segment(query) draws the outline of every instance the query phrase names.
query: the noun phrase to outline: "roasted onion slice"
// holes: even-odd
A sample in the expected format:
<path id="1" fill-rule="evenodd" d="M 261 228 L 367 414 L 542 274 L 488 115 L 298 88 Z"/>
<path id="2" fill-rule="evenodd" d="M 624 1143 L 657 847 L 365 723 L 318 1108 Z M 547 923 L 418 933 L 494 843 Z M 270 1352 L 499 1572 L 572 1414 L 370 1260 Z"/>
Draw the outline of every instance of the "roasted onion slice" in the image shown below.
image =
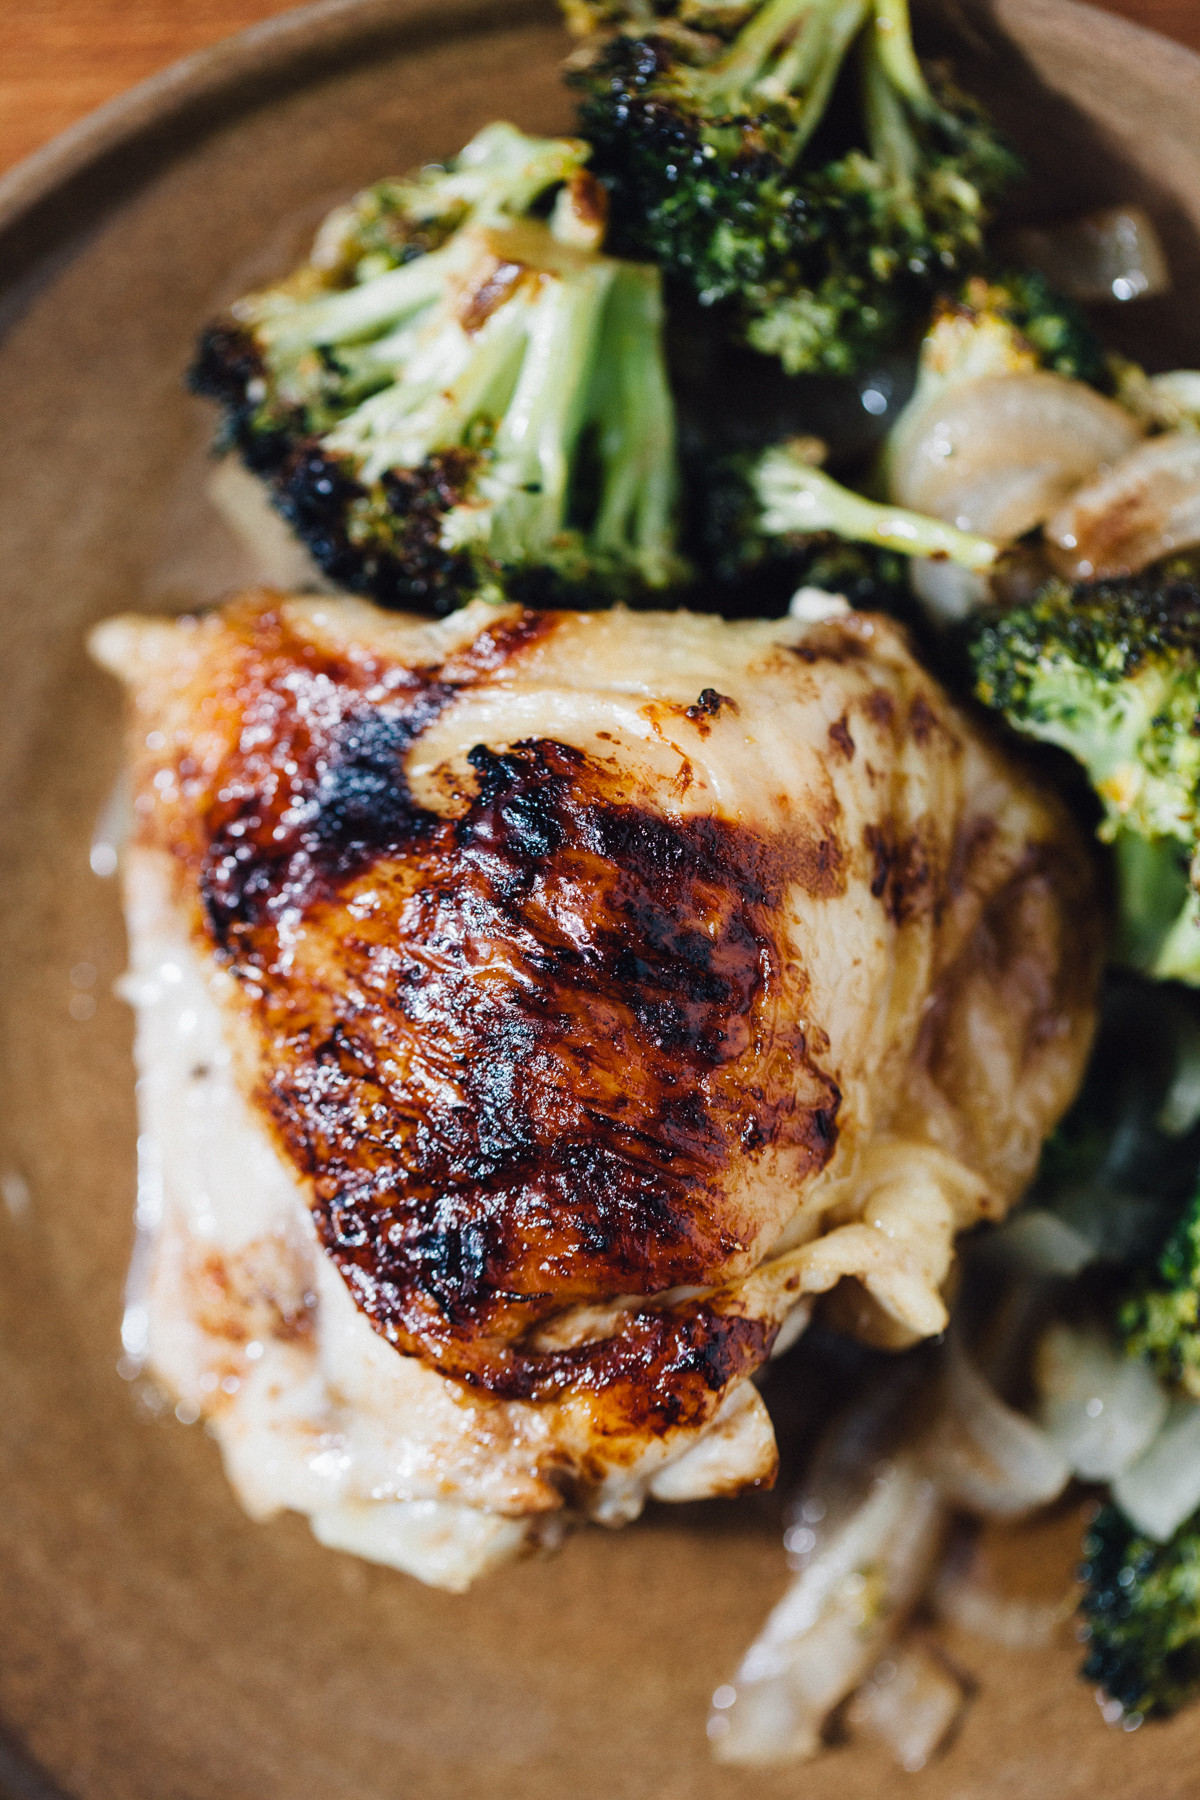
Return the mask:
<path id="1" fill-rule="evenodd" d="M 1135 573 L 1169 554 L 1200 544 L 1200 433 L 1180 429 L 1141 442 L 1111 468 L 1101 470 L 1071 496 L 1050 521 L 1046 532 L 1065 576 L 1076 581 Z"/>
<path id="2" fill-rule="evenodd" d="M 889 458 L 892 497 L 902 505 L 948 521 L 958 528 L 1008 544 L 1047 520 L 1082 482 L 1131 451 L 1142 433 L 1139 424 L 1125 409 L 1082 384 L 1041 369 L 990 376 L 950 386 L 898 422 Z"/>

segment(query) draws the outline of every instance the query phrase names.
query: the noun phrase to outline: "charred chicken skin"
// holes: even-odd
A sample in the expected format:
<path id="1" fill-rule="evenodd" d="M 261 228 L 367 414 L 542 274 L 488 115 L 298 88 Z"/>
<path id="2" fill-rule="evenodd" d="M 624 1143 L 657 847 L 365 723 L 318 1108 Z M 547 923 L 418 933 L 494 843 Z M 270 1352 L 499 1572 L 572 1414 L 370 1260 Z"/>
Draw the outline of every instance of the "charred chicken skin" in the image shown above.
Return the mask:
<path id="1" fill-rule="evenodd" d="M 229 1052 L 228 1105 L 271 1163 L 277 1202 L 253 1254 L 203 1230 L 170 1190 L 151 1262 L 149 1355 L 163 1377 L 212 1415 L 233 1464 L 258 1429 L 300 1429 L 299 1385 L 312 1386 L 304 1430 L 347 1440 L 353 1387 L 389 1394 L 389 1482 L 338 1488 L 337 1501 L 436 1499 L 511 1521 L 572 1509 L 629 1517 L 647 1492 L 680 1499 L 772 1478 L 774 1440 L 750 1377 L 822 1292 L 854 1328 L 897 1346 L 941 1329 L 955 1232 L 1012 1204 L 1077 1083 L 1090 1038 L 1100 930 L 1088 856 L 1058 806 L 950 704 L 890 621 L 867 615 L 739 624 L 681 614 L 535 612 L 477 603 L 439 623 L 382 614 L 357 601 L 255 594 L 197 621 L 112 620 L 95 635 L 95 652 L 131 689 L 136 829 L 127 872 L 135 950 L 171 937 Z M 334 1333 L 353 1336 L 358 1376 L 329 1373 Z M 249 1169 L 230 1177 L 246 1218 L 262 1207 Z M 284 1485 L 256 1502 L 322 1509 Z M 170 1137 L 171 1093 L 160 1091 L 157 1131 Z"/>

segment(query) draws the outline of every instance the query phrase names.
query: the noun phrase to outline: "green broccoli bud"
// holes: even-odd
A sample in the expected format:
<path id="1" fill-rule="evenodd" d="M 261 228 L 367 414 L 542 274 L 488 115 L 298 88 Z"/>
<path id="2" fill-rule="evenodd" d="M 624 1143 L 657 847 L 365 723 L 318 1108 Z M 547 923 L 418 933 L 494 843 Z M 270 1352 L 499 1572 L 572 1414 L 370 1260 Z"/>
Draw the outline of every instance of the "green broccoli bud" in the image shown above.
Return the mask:
<path id="1" fill-rule="evenodd" d="M 1145 973 L 1200 985 L 1200 905 L 1194 883 L 1200 772 L 1200 590 L 1192 580 L 1164 578 L 1151 570 L 1138 577 L 1077 586 L 1051 581 L 1030 604 L 983 624 L 971 647 L 977 696 L 1021 731 L 1061 747 L 1081 762 L 1104 808 L 1099 836 L 1116 844 L 1120 908 L 1125 952 Z"/>
<path id="2" fill-rule="evenodd" d="M 317 238 L 343 285 L 296 276 L 236 305 L 233 324 L 209 331 L 192 372 L 193 386 L 226 404 L 225 439 L 266 482 L 275 503 L 334 581 L 388 604 L 425 604 L 441 612 L 469 597 L 582 600 L 594 605 L 661 592 L 687 575 L 675 548 L 676 459 L 674 409 L 663 358 L 661 280 L 658 270 L 605 256 L 594 246 L 603 228 L 603 191 L 579 168 L 586 148 L 574 142 L 524 139 L 509 126 L 484 131 L 450 168 L 390 186 L 388 204 L 411 223 L 458 220 L 437 247 L 390 257 L 364 254 L 362 199 Z M 510 215 L 557 188 L 549 219 Z"/>
<path id="3" fill-rule="evenodd" d="M 988 279 L 991 308 L 1007 319 L 1035 353 L 1039 366 L 1070 379 L 1079 380 L 1106 391 L 1112 384 L 1108 359 L 1084 312 L 1075 302 L 1058 293 L 1038 270 L 1006 269 Z"/>
<path id="4" fill-rule="evenodd" d="M 1164 1545 L 1137 1531 L 1116 1506 L 1106 1505 L 1092 1522 L 1084 1541 L 1082 1617 L 1088 1649 L 1080 1673 L 1120 1705 L 1128 1719 L 1170 1715 L 1200 1691 L 1200 1513 L 1187 1520 Z"/>
<path id="5" fill-rule="evenodd" d="M 900 340 L 940 292 L 984 261 L 984 229 L 996 200 L 1019 172 L 1018 162 L 973 101 L 923 74 L 912 46 L 906 0 L 768 0 L 750 11 L 683 4 L 652 14 L 632 3 L 602 7 L 602 26 L 617 33 L 586 49 L 571 78 L 583 93 L 579 120 L 612 201 L 614 245 L 622 254 L 653 259 L 706 307 L 722 307 L 732 335 L 781 360 L 786 372 L 851 373 L 879 350 Z M 838 108 L 837 134 L 847 147 L 832 155 L 826 117 L 852 48 L 859 62 L 858 108 Z M 594 9 L 585 9 L 585 25 L 595 25 Z"/>
<path id="6" fill-rule="evenodd" d="M 1153 1278 L 1141 1284 L 1137 1291 L 1120 1306 L 1118 1317 L 1119 1329 L 1129 1355 L 1146 1358 L 1158 1374 L 1200 1400 L 1200 1194 L 1193 1199 L 1176 1224 L 1162 1252 Z"/>
<path id="7" fill-rule="evenodd" d="M 469 224 L 498 225 L 522 217 L 543 193 L 575 175 L 587 161 L 588 147 L 577 140 L 531 138 L 506 122 L 485 126 L 447 165 L 429 165 L 410 177 L 387 179 L 372 185 L 326 217 L 316 237 L 309 269 L 333 285 L 361 284 L 386 271 L 440 248 L 454 232 Z"/>

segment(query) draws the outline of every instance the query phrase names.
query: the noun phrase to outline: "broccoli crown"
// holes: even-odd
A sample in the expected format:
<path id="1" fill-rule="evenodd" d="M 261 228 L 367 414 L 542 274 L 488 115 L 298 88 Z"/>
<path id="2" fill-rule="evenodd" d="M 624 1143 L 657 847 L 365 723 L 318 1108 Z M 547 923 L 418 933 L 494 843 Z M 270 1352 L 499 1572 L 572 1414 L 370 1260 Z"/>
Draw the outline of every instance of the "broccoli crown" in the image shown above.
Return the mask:
<path id="1" fill-rule="evenodd" d="M 907 329 L 935 292 L 981 263 L 989 209 L 1018 172 L 1018 163 L 975 104 L 942 79 L 929 81 L 915 61 L 904 0 L 770 0 L 746 14 L 694 6 L 684 14 L 715 28 L 697 33 L 673 13 L 650 20 L 631 8 L 623 31 L 602 41 L 571 77 L 583 93 L 579 123 L 594 151 L 592 165 L 611 194 L 613 245 L 623 254 L 652 258 L 708 306 L 724 306 L 734 335 L 781 360 L 787 372 L 849 373 Z M 861 104 L 842 105 L 839 81 L 848 52 L 857 42 Z"/>
<path id="2" fill-rule="evenodd" d="M 1200 1400 L 1200 1194 L 1193 1199 L 1176 1224 L 1161 1255 L 1153 1280 L 1144 1283 L 1119 1309 L 1118 1324 L 1129 1354 L 1147 1358 L 1161 1377 L 1179 1385 Z"/>
<path id="3" fill-rule="evenodd" d="M 988 302 L 994 311 L 1008 321 L 1035 354 L 1038 364 L 1069 379 L 1081 380 L 1101 389 L 1111 385 L 1108 365 L 1103 348 L 1080 306 L 1055 291 L 1039 270 L 1004 269 L 990 276 L 987 285 Z"/>
<path id="4" fill-rule="evenodd" d="M 663 359 L 660 278 L 656 269 L 606 257 L 594 247 L 604 225 L 600 190 L 580 168 L 581 145 L 523 139 L 509 127 L 491 127 L 447 170 L 384 186 L 329 220 L 316 241 L 319 262 L 240 304 L 202 338 L 190 380 L 225 407 L 222 445 L 238 451 L 329 576 L 388 605 L 424 605 L 442 613 L 473 595 L 603 603 L 661 589 L 684 576 L 674 548 L 675 459 L 674 412 Z M 530 201 L 558 188 L 549 220 L 529 216 Z M 445 235 L 431 248 L 430 221 Z"/>
<path id="5" fill-rule="evenodd" d="M 1129 578 L 1069 586 L 1057 580 L 1047 584 L 1030 604 L 983 623 L 970 648 L 977 695 L 1022 731 L 1066 750 L 1082 764 L 1105 810 L 1099 835 L 1114 844 L 1124 959 L 1158 978 L 1175 978 L 1200 986 L 1200 894 L 1195 886 L 1198 800 L 1200 796 L 1200 587 L 1191 574 L 1173 573 L 1169 565 Z"/>
<path id="6" fill-rule="evenodd" d="M 1095 1682 L 1130 1715 L 1146 1717 L 1169 1715 L 1200 1692 L 1200 1514 L 1192 1515 L 1164 1545 L 1138 1532 L 1116 1506 L 1107 1504 L 1092 1523 L 1084 1540 L 1082 1616 L 1089 1646 L 1081 1671 L 1084 1678 Z"/>
<path id="7" fill-rule="evenodd" d="M 1200 589 L 1191 579 L 1161 579 L 1151 570 L 1142 576 L 1074 586 L 1052 580 L 1030 604 L 984 623 L 970 648 L 978 696 L 1021 730 L 1067 749 L 1083 764 L 1107 811 L 1105 834 L 1112 838 L 1120 827 L 1151 839 L 1166 836 L 1193 845 L 1200 771 Z"/>

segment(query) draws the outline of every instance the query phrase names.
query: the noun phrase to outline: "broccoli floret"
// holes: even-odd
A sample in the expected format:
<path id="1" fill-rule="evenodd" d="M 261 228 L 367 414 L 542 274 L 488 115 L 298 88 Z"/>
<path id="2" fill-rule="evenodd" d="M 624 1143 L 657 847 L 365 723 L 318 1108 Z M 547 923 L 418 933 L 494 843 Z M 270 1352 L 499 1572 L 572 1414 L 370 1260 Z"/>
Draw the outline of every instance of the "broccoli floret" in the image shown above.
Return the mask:
<path id="1" fill-rule="evenodd" d="M 503 121 L 484 127 L 447 166 L 431 165 L 406 178 L 380 180 L 328 215 L 316 236 L 310 266 L 328 286 L 350 286 L 440 248 L 458 228 L 470 223 L 497 224 L 523 216 L 544 192 L 578 174 L 587 159 L 587 147 L 575 139 L 533 139 Z"/>
<path id="2" fill-rule="evenodd" d="M 1043 368 L 1066 377 L 1102 386 L 1109 378 L 1103 352 L 1087 321 L 1072 303 L 1056 295 L 1040 274 L 1010 270 L 997 276 L 976 275 L 938 300 L 921 343 L 915 389 L 889 435 L 883 463 L 885 483 L 907 437 L 923 425 L 930 407 L 937 404 L 951 387 L 985 378 L 1022 374 Z"/>
<path id="3" fill-rule="evenodd" d="M 582 91 L 580 127 L 594 149 L 593 165 L 612 197 L 614 245 L 622 254 L 653 259 L 705 306 L 724 306 L 731 334 L 781 361 L 787 372 L 848 373 L 906 332 L 938 292 L 983 263 L 985 226 L 993 204 L 1019 171 L 1019 164 L 976 105 L 945 82 L 927 80 L 913 51 L 906 0 L 773 0 L 749 10 L 682 2 L 656 14 L 642 5 L 585 7 L 583 22 L 621 28 L 584 52 L 571 78 Z M 852 45 L 858 62 L 857 106 L 839 83 Z"/>
<path id="4" fill-rule="evenodd" d="M 764 529 L 762 504 L 754 484 L 756 458 L 744 453 L 710 461 L 690 474 L 689 497 L 694 515 L 691 536 L 698 562 L 711 585 L 698 598 L 728 616 L 758 616 L 782 612 L 799 587 L 813 587 L 844 596 L 853 608 L 898 613 L 908 621 L 912 616 L 908 557 L 878 542 L 852 541 L 834 531 L 799 530 L 773 535 Z"/>
<path id="5" fill-rule="evenodd" d="M 1176 1224 L 1161 1255 L 1154 1276 L 1120 1306 L 1118 1316 L 1119 1328 L 1129 1354 L 1146 1358 L 1162 1378 L 1176 1384 L 1200 1401 L 1200 1194 L 1193 1199 Z"/>
<path id="6" fill-rule="evenodd" d="M 685 574 L 673 547 L 676 474 L 674 411 L 663 358 L 659 271 L 602 255 L 603 192 L 581 167 L 587 148 L 577 142 L 527 139 L 507 126 L 492 126 L 444 170 L 376 187 L 325 223 L 309 267 L 235 306 L 232 319 L 206 333 L 190 376 L 193 387 L 225 404 L 223 447 L 237 450 L 332 579 L 389 605 L 423 605 L 443 613 L 472 595 L 602 603 L 664 589 Z M 529 216 L 536 201 L 548 218 Z"/>
<path id="7" fill-rule="evenodd" d="M 1023 732 L 1064 748 L 1082 764 L 1104 808 L 1100 836 L 1114 843 L 1126 958 L 1149 974 L 1200 985 L 1200 894 L 1197 890 L 1197 808 L 1200 791 L 1200 585 L 1151 569 L 1138 577 L 1071 586 L 1056 580 L 1046 584 L 1031 604 L 985 623 L 971 645 L 977 695 Z"/>
<path id="8" fill-rule="evenodd" d="M 756 456 L 742 452 L 716 461 L 693 475 L 694 538 L 698 559 L 715 588 L 706 598 L 725 612 L 737 611 L 748 596 L 757 612 L 781 610 L 800 586 L 814 586 L 843 594 L 856 607 L 878 608 L 897 614 L 910 624 L 920 623 L 911 603 L 908 571 L 912 557 L 951 558 L 968 569 L 988 569 L 997 558 L 996 545 L 925 515 L 874 502 L 830 477 L 818 465 L 826 449 L 820 439 L 797 437 Z"/>
<path id="9" fill-rule="evenodd" d="M 1083 381 L 1102 390 L 1112 386 L 1112 374 L 1102 345 L 1079 305 L 1055 291 L 1040 271 L 1007 269 L 989 277 L 986 284 L 986 304 L 993 313 L 1007 320 L 1035 354 L 1037 365 L 1070 379 Z"/>
<path id="10" fill-rule="evenodd" d="M 1080 1673 L 1122 1706 L 1126 1716 L 1166 1716 L 1200 1693 L 1200 1514 L 1193 1515 L 1163 1545 L 1138 1532 L 1115 1505 L 1106 1505 L 1091 1524 L 1084 1542 L 1082 1615 L 1089 1647 Z"/>
<path id="11" fill-rule="evenodd" d="M 767 536 L 827 532 L 847 540 L 886 549 L 903 555 L 949 560 L 969 570 L 984 570 L 994 564 L 999 550 L 991 540 L 962 531 L 940 520 L 896 506 L 877 503 L 835 481 L 815 465 L 812 440 L 797 440 L 768 450 L 755 465 L 750 479 L 762 507 L 760 528 Z"/>

